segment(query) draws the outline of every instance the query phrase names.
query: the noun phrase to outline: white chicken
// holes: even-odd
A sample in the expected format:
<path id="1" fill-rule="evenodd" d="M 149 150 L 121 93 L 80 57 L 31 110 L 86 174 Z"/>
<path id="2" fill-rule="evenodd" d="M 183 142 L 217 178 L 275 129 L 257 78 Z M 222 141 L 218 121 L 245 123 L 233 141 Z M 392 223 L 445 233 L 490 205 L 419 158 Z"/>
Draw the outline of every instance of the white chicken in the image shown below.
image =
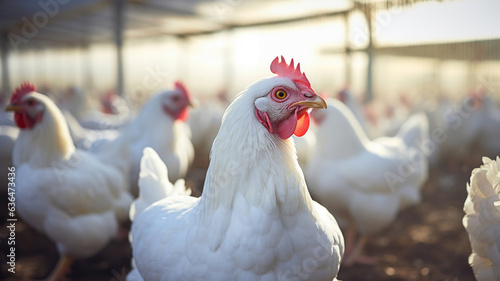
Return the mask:
<path id="1" fill-rule="evenodd" d="M 19 129 L 16 127 L 8 125 L 0 125 L 0 169 L 3 171 L 7 171 L 9 167 L 12 167 L 12 153 L 14 145 L 19 133 Z M 8 179 L 6 175 L 0 176 L 0 185 L 6 187 L 8 184 Z"/>
<path id="2" fill-rule="evenodd" d="M 212 147 L 211 160 L 202 196 L 198 198 L 186 196 L 171 196 L 156 202 L 135 217 L 132 228 L 133 254 L 137 270 L 128 275 L 128 280 L 299 280 L 330 281 L 336 277 L 343 252 L 343 237 L 333 216 L 323 207 L 311 199 L 295 154 L 292 134 L 302 135 L 307 131 L 309 123 L 308 108 L 325 107 L 325 102 L 310 87 L 309 82 L 299 67 L 276 58 L 271 65 L 271 71 L 279 76 L 259 81 L 240 94 L 226 111 L 220 130 Z M 150 184 L 141 185 L 141 190 L 161 179 L 161 175 L 154 175 Z M 144 175 L 163 173 L 157 169 L 149 171 Z"/>
<path id="3" fill-rule="evenodd" d="M 451 101 L 448 97 L 441 96 L 434 100 L 428 100 L 424 102 L 421 106 L 427 117 L 429 122 L 429 132 L 445 132 L 447 125 L 444 119 L 444 114 L 450 110 L 453 106 Z M 429 164 L 432 166 L 438 166 L 441 161 L 441 144 L 437 138 L 431 144 L 431 153 L 429 157 Z"/>
<path id="4" fill-rule="evenodd" d="M 214 140 L 220 127 L 225 108 L 224 108 L 218 103 L 211 102 L 197 107 L 191 112 L 187 122 L 190 127 L 192 135 L 192 142 L 195 152 L 195 156 L 194 165 L 204 169 L 208 168 L 210 150 Z"/>
<path id="5" fill-rule="evenodd" d="M 337 94 L 337 99 L 339 100 L 347 106 L 351 111 L 355 117 L 358 121 L 362 128 L 365 133 L 368 133 L 367 129 L 366 120 L 362 106 L 360 103 L 348 88 L 347 87 L 343 89 Z"/>
<path id="6" fill-rule="evenodd" d="M 69 111 L 78 121 L 84 128 L 96 130 L 115 129 L 121 128 L 130 121 L 129 111 L 126 109 L 121 109 L 120 114 L 107 114 L 95 109 L 99 101 L 91 100 L 91 94 L 75 87 L 70 87 L 64 94 L 61 100 L 61 106 L 65 111 Z"/>
<path id="7" fill-rule="evenodd" d="M 316 136 L 315 131 L 313 126 L 305 135 L 300 137 L 292 136 L 294 140 L 298 158 L 298 162 L 301 168 L 304 169 L 306 168 L 310 160 L 316 145 Z"/>
<path id="8" fill-rule="evenodd" d="M 385 137 L 370 141 L 350 110 L 338 100 L 330 99 L 326 110 L 315 110 L 312 114 L 319 124 L 317 135 L 317 144 L 315 152 L 305 173 L 311 193 L 316 198 L 336 216 L 341 223 L 348 224 L 346 256 L 345 262 L 349 265 L 355 262 L 374 262 L 361 255 L 367 236 L 387 227 L 395 218 L 400 208 L 420 202 L 420 189 L 428 175 L 427 159 L 416 146 L 428 137 L 428 124 L 425 115 L 421 114 L 414 116 L 405 123 L 396 137 Z M 354 243 L 357 232 L 361 234 L 358 242 Z"/>
<path id="9" fill-rule="evenodd" d="M 500 158 L 497 156 L 496 160 L 492 160 L 486 157 L 483 158 L 483 165 L 473 170 L 470 180 L 470 184 L 467 184 L 467 188 L 468 196 L 464 204 L 464 209 L 465 215 L 463 219 L 463 224 L 469 235 L 472 251 L 469 257 L 469 262 L 473 269 L 475 276 L 478 281 L 493 281 L 500 280 Z"/>
<path id="10" fill-rule="evenodd" d="M 480 134 L 483 120 L 482 118 L 478 118 L 478 112 L 481 107 L 481 102 L 475 95 L 469 95 L 461 101 L 458 105 L 447 108 L 442 114 L 444 129 L 443 135 L 445 136 L 445 140 L 439 148 L 440 158 L 443 159 L 448 160 L 448 166 L 452 166 L 464 161 L 470 154 L 472 144 L 479 134 Z M 461 167 L 454 167 L 455 171 L 459 171 Z"/>
<path id="11" fill-rule="evenodd" d="M 162 92 L 154 96 L 145 104 L 132 122 L 126 127 L 122 133 L 127 140 L 130 152 L 130 175 L 131 191 L 135 196 L 138 192 L 137 182 L 139 177 L 140 162 L 144 148 L 151 147 L 158 153 L 163 162 L 165 162 L 168 168 L 169 178 L 174 181 L 185 176 L 194 156 L 194 149 L 190 139 L 190 131 L 189 127 L 185 122 L 188 117 L 188 108 L 191 104 L 191 97 L 184 85 L 180 82 L 175 82 L 175 89 Z"/>
<path id="12" fill-rule="evenodd" d="M 483 154 L 489 157 L 493 157 L 500 154 L 500 110 L 497 106 L 492 96 L 488 95 L 483 95 L 485 96 L 480 96 L 481 100 L 481 107 L 473 114 L 476 114 L 470 118 L 480 119 L 476 122 L 481 124 L 481 128 L 477 138 L 476 142 L 479 146 Z"/>
<path id="13" fill-rule="evenodd" d="M 60 110 L 50 98 L 37 92 L 34 85 L 26 83 L 16 89 L 6 110 L 13 111 L 16 124 L 21 129 L 13 151 L 13 160 L 16 170 L 16 205 L 18 213 L 28 224 L 54 241 L 61 256 L 58 264 L 47 280 L 59 280 L 74 258 L 83 258 L 91 256 L 99 251 L 116 235 L 119 221 L 127 219 L 128 211 L 132 198 L 127 191 L 128 187 L 124 170 L 127 166 L 115 156 L 122 153 L 123 144 L 117 143 L 104 153 L 97 156 L 75 149 L 69 134 L 66 122 Z"/>
<path id="14" fill-rule="evenodd" d="M 97 152 L 101 152 L 103 144 L 116 140 L 120 134 L 118 130 L 111 129 L 101 130 L 95 130 L 82 127 L 76 119 L 68 112 L 62 112 L 67 122 L 70 134 L 77 149 L 81 149 L 86 151 Z"/>
<path id="15" fill-rule="evenodd" d="M 1 110 L 0 113 L 0 170 L 7 171 L 9 167 L 12 167 L 12 153 L 15 142 L 19 133 L 19 129 L 15 125 L 12 112 L 8 112 Z M 4 108 L 8 103 L 10 94 L 5 94 L 5 92 L 0 91 L 0 108 Z M 8 184 L 8 178 L 6 174 L 0 176 L 0 186 L 6 187 Z M 6 188 L 4 191 L 7 192 Z"/>
<path id="16" fill-rule="evenodd" d="M 101 111 L 106 114 L 110 114 L 122 116 L 127 116 L 130 114 L 130 110 L 126 100 L 115 92 L 113 91 L 108 91 L 102 96 L 100 100 L 102 108 Z"/>

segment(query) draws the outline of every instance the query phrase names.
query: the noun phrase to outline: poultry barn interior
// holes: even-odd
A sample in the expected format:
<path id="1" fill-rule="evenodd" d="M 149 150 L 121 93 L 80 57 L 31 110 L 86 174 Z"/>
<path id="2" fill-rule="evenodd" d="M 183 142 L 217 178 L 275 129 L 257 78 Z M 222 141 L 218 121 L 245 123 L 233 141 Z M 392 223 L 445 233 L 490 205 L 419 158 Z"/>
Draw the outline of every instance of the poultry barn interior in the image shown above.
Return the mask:
<path id="1" fill-rule="evenodd" d="M 297 63 L 316 94 L 326 101 L 328 108 L 309 110 L 305 136 L 293 136 L 299 163 L 312 197 L 330 211 L 339 223 L 345 242 L 345 252 L 337 276 L 338 280 L 442 281 L 500 280 L 500 168 L 485 157 L 495 160 L 500 153 L 500 2 L 493 0 L 221 0 L 53 0 L 25 1 L 8 0 L 0 2 L 0 95 L 1 191 L 0 280 L 28 280 L 46 278 L 62 257 L 57 235 L 33 225 L 32 221 L 50 219 L 51 214 L 36 209 L 42 203 L 61 208 L 86 208 L 79 201 L 98 201 L 96 197 L 71 194 L 71 203 L 64 203 L 64 192 L 71 193 L 72 183 L 64 179 L 71 173 L 84 173 L 74 181 L 100 176 L 80 167 L 81 159 L 77 157 L 62 164 L 54 159 L 45 163 L 48 175 L 38 180 L 41 172 L 16 161 L 24 151 L 31 151 L 30 143 L 20 140 L 22 133 L 34 130 L 42 117 L 31 117 L 19 108 L 18 97 L 35 92 L 34 99 L 55 111 L 69 125 L 61 131 L 70 136 L 76 149 L 103 161 L 104 165 L 119 165 L 132 199 L 143 195 L 141 180 L 147 177 L 147 161 L 141 162 L 144 147 L 151 146 L 165 163 L 173 190 L 184 195 L 184 182 L 194 197 L 202 197 L 210 161 L 219 150 L 210 152 L 228 107 L 238 95 L 255 82 L 279 73 L 277 62 Z M 131 271 L 132 248 L 128 238 L 132 224 L 128 218 L 129 202 L 122 214 L 125 220 L 108 231 L 119 233 L 93 254 L 78 256 L 64 274 L 67 280 L 140 280 L 126 275 Z M 492 249 L 486 270 L 473 268 L 482 254 L 471 245 L 475 225 L 472 219 L 482 214 L 486 204 L 493 204 L 487 219 L 480 219 L 489 238 L 483 248 Z M 39 195 L 19 195 L 23 186 L 34 186 L 50 177 L 62 190 L 43 191 L 59 197 L 36 202 L 21 202 Z M 307 275 L 288 278 L 278 274 L 275 279 L 234 277 L 234 280 L 315 280 Z M 156 115 L 154 106 L 161 103 L 159 111 L 173 117 L 174 122 L 165 123 Z M 25 219 L 26 205 L 43 215 L 36 219 Z M 162 94 L 183 106 L 180 110 L 163 103 Z M 379 210 L 383 218 L 362 220 L 357 218 Z M 151 203 L 139 208 L 138 197 L 130 215 L 132 219 Z M 331 192 L 329 185 L 351 189 L 356 192 Z M 263 117 L 255 113 L 257 125 L 266 125 Z M 396 200 L 400 200 L 394 210 L 385 210 Z M 397 192 L 405 193 L 410 199 L 396 197 Z M 216 280 L 205 275 L 195 280 Z M 229 173 L 226 177 L 239 177 L 240 173 Z M 66 243 L 85 237 L 66 238 Z M 381 160 L 392 158 L 391 166 Z M 168 158 L 172 149 L 177 159 Z M 156 279 L 148 280 L 189 280 L 193 279 Z M 245 161 L 258 161 L 249 156 Z"/>

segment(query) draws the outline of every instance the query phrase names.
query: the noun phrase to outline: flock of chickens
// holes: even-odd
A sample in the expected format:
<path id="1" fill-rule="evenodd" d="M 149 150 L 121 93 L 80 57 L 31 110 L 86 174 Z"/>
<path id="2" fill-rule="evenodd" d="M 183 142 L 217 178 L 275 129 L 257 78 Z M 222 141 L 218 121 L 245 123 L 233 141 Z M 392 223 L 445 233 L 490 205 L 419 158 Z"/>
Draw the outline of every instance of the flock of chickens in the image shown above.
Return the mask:
<path id="1" fill-rule="evenodd" d="M 133 249 L 132 269 L 126 280 L 335 280 L 340 266 L 349 266 L 356 263 L 376 264 L 377 258 L 364 255 L 363 248 L 369 238 L 391 224 L 401 209 L 420 203 L 422 187 L 428 178 L 429 165 L 469 161 L 472 147 L 480 147 L 480 154 L 493 158 L 500 153 L 500 111 L 493 98 L 483 94 L 470 95 L 458 106 L 444 100 L 432 110 L 422 104 L 409 107 L 389 124 L 370 117 L 347 89 L 340 92 L 337 99 L 322 97 L 315 92 L 300 67 L 277 57 L 271 64 L 272 77 L 258 81 L 239 94 L 224 112 L 224 105 L 211 103 L 191 108 L 196 102 L 183 84 L 177 81 L 172 90 L 160 92 L 149 99 L 135 115 L 131 114 L 124 99 L 108 93 L 102 101 L 105 113 L 86 107 L 85 95 L 74 89 L 57 102 L 38 91 L 33 84 L 27 82 L 17 87 L 5 109 L 14 115 L 4 114 L 0 119 L 1 165 L 16 167 L 16 201 L 18 215 L 32 227 L 52 240 L 60 253 L 60 261 L 47 280 L 61 280 L 75 259 L 93 256 L 113 239 L 127 234 Z M 465 215 L 463 223 L 469 234 L 472 250 L 469 261 L 478 280 L 500 280 L 500 159 L 483 157 L 483 166 L 474 170 L 467 188 L 469 194 L 464 205 Z M 202 196 L 194 198 L 184 179 L 192 165 L 207 168 Z M 129 218 L 133 223 L 129 234 L 123 223 Z"/>

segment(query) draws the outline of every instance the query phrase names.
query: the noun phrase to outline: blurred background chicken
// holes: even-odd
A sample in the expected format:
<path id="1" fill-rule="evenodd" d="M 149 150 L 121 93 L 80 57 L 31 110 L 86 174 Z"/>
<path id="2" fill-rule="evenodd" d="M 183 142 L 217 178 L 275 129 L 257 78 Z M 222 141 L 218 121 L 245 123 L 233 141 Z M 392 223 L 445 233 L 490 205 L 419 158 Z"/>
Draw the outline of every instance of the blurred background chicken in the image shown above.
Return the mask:
<path id="1" fill-rule="evenodd" d="M 475 122 L 480 123 L 480 132 L 476 135 L 475 144 L 477 145 L 479 152 L 489 157 L 494 158 L 499 154 L 500 148 L 500 109 L 497 105 L 493 95 L 484 93 L 483 95 L 476 97 L 479 101 L 479 108 L 471 118 L 476 118 L 480 120 Z"/>
<path id="2" fill-rule="evenodd" d="M 370 141 L 351 111 L 338 100 L 330 99 L 326 111 L 313 111 L 313 118 L 319 122 L 316 149 L 306 170 L 306 176 L 312 195 L 338 218 L 341 224 L 349 228 L 346 233 L 346 264 L 350 265 L 355 262 L 369 262 L 366 258 L 360 255 L 369 234 L 373 234 L 387 227 L 395 218 L 399 210 L 410 205 L 420 203 L 420 189 L 427 178 L 427 159 L 419 150 L 419 144 L 428 138 L 428 123 L 424 114 L 417 115 L 408 120 L 396 137 L 385 137 Z"/>
<path id="3" fill-rule="evenodd" d="M 130 164 L 130 176 L 131 190 L 134 195 L 138 194 L 138 189 L 137 185 L 139 176 L 140 166 L 140 161 L 144 147 L 150 147 L 157 151 L 160 157 L 167 164 L 170 180 L 175 181 L 184 177 L 193 160 L 194 154 L 193 146 L 190 139 L 191 133 L 189 127 L 186 123 L 189 113 L 189 108 L 192 103 L 191 97 L 185 86 L 180 82 L 176 82 L 174 89 L 161 92 L 152 97 L 140 110 L 134 120 L 124 128 L 121 134 L 126 139 L 130 155 L 129 166 Z"/>
<path id="4" fill-rule="evenodd" d="M 195 156 L 193 166 L 206 169 L 208 168 L 210 151 L 220 126 L 224 112 L 227 106 L 221 103 L 213 102 L 209 102 L 201 105 L 197 105 L 191 112 L 187 122 L 189 125 L 192 136 L 192 143 L 194 148 Z"/>
<path id="5" fill-rule="evenodd" d="M 67 111 L 77 119 L 81 126 L 85 128 L 97 130 L 113 129 L 117 129 L 121 127 L 129 121 L 129 111 L 125 102 L 121 98 L 116 98 L 114 94 L 109 92 L 104 95 L 101 101 L 94 98 L 93 94 L 85 92 L 84 90 L 74 87 L 69 87 L 62 95 L 60 103 L 63 110 Z M 99 109 L 99 103 L 102 103 L 103 110 Z"/>
<path id="6" fill-rule="evenodd" d="M 57 246 L 60 256 L 58 264 L 47 280 L 60 280 L 67 271 L 74 258 L 84 258 L 92 256 L 102 249 L 117 233 L 119 222 L 127 219 L 128 211 L 132 199 L 128 191 L 126 162 L 121 161 L 118 155 L 122 155 L 124 149 L 123 142 L 118 142 L 100 155 L 92 155 L 76 149 L 72 142 L 64 116 L 51 99 L 37 92 L 35 86 L 29 83 L 24 83 L 14 92 L 6 110 L 14 112 L 14 120 L 20 131 L 13 150 L 13 163 L 16 168 L 16 198 L 18 213 L 28 224 L 51 239 Z"/>
<path id="7" fill-rule="evenodd" d="M 368 134 L 368 129 L 367 127 L 365 114 L 360 102 L 356 99 L 356 98 L 347 87 L 337 93 L 337 99 L 341 101 L 343 103 L 349 108 L 360 125 L 364 132 Z"/>

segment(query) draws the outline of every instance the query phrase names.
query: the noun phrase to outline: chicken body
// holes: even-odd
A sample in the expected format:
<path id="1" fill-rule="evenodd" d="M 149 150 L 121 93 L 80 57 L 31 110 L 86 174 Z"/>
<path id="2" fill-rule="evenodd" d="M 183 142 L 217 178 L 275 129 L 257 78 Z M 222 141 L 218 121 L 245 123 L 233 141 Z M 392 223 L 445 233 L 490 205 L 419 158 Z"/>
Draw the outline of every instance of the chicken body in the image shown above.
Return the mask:
<path id="1" fill-rule="evenodd" d="M 137 195 L 138 191 L 137 183 L 139 178 L 140 162 L 144 148 L 149 147 L 154 149 L 168 168 L 169 178 L 174 181 L 184 177 L 194 157 L 194 149 L 190 137 L 190 130 L 188 125 L 184 121 L 165 113 L 165 106 L 170 106 L 180 111 L 187 110 L 186 107 L 190 101 L 186 100 L 184 104 L 178 105 L 176 103 L 178 99 L 180 102 L 182 96 L 178 90 L 174 90 L 160 93 L 155 96 L 145 104 L 136 117 L 122 133 L 127 140 L 130 154 L 130 180 L 132 193 Z"/>
<path id="2" fill-rule="evenodd" d="M 283 280 L 295 278 L 302 280 L 333 280 L 337 274 L 343 251 L 343 237 L 333 216 L 323 207 L 311 199 L 295 154 L 291 133 L 269 133 L 273 129 L 260 123 L 256 115 L 258 110 L 267 110 L 269 125 L 274 127 L 275 111 L 265 108 L 286 106 L 279 103 L 274 104 L 268 94 L 274 92 L 273 88 L 280 87 L 297 91 L 297 87 L 291 79 L 279 77 L 259 81 L 237 97 L 227 110 L 219 132 L 212 147 L 211 158 L 203 193 L 200 198 L 185 196 L 171 196 L 154 203 L 135 218 L 132 230 L 133 250 L 137 271 L 133 271 L 127 280 Z M 316 95 L 307 94 L 306 99 L 317 101 Z M 292 112 L 290 123 L 295 120 Z"/>
<path id="3" fill-rule="evenodd" d="M 224 111 L 221 104 L 213 103 L 207 103 L 196 108 L 192 111 L 188 120 L 192 135 L 192 141 L 195 152 L 194 166 L 195 166 L 207 169 L 209 162 L 209 156 L 212 145 L 219 129 Z"/>
<path id="4" fill-rule="evenodd" d="M 123 111 L 122 109 L 119 114 L 107 114 L 95 109 L 98 107 L 99 101 L 91 97 L 93 96 L 91 92 L 87 92 L 81 89 L 75 88 L 69 88 L 64 94 L 61 101 L 61 106 L 65 111 L 69 111 L 78 121 L 84 128 L 95 130 L 101 130 L 118 129 L 127 124 L 130 120 L 130 116 L 128 108 L 126 104 L 122 104 Z"/>
<path id="5" fill-rule="evenodd" d="M 322 204 L 330 210 L 342 224 L 354 226 L 357 231 L 363 235 L 375 233 L 387 227 L 395 218 L 399 210 L 407 206 L 420 202 L 420 188 L 426 180 L 428 175 L 427 159 L 419 149 L 417 145 L 427 138 L 428 130 L 427 120 L 423 114 L 414 116 L 402 128 L 396 137 L 391 138 L 385 137 L 370 141 L 349 109 L 339 101 L 331 99 L 328 104 L 328 108 L 322 112 L 313 112 L 313 116 L 323 119 L 318 127 L 317 140 L 317 147 L 306 171 L 306 176 L 311 193 Z"/>
<path id="6" fill-rule="evenodd" d="M 494 157 L 500 154 L 500 144 L 498 140 L 500 139 L 500 110 L 497 106 L 493 97 L 489 96 L 484 96 L 482 102 L 482 107 L 474 114 L 476 115 L 470 118 L 480 119 L 477 123 L 481 124 L 481 128 L 477 138 L 476 142 L 479 146 L 483 155 L 487 155 L 489 157 Z"/>
<path id="7" fill-rule="evenodd" d="M 315 127 L 313 127 L 302 137 L 293 136 L 294 141 L 297 153 L 298 159 L 299 164 L 302 169 L 306 168 L 310 160 L 316 145 L 316 138 Z"/>
<path id="8" fill-rule="evenodd" d="M 335 100 L 329 100 L 329 108 L 324 111 L 325 116 L 318 129 L 318 144 L 309 166 L 306 170 L 306 174 L 311 192 L 343 222 L 353 219 L 361 232 L 372 233 L 379 231 L 387 226 L 395 217 L 400 208 L 420 202 L 420 188 L 427 178 L 428 172 L 426 159 L 419 155 L 416 145 L 421 141 L 427 138 L 427 125 L 425 116 L 421 115 L 417 116 L 402 128 L 397 137 L 391 138 L 385 137 L 370 141 L 360 127 L 352 113 L 341 103 Z M 413 156 L 415 161 L 409 161 Z"/>
<path id="9" fill-rule="evenodd" d="M 9 167 L 12 167 L 12 152 L 17 138 L 19 133 L 19 129 L 17 127 L 9 125 L 0 125 L 0 170 L 7 171 Z M 0 185 L 6 187 L 8 184 L 8 179 L 6 175 L 0 177 Z"/>
<path id="10" fill-rule="evenodd" d="M 439 147 L 440 158 L 444 159 L 448 159 L 452 162 L 459 163 L 466 161 L 470 153 L 472 144 L 481 132 L 482 123 L 484 120 L 477 104 L 477 100 L 475 96 L 470 96 L 463 99 L 459 104 L 447 107 L 442 114 L 445 140 Z"/>
<path id="11" fill-rule="evenodd" d="M 114 129 L 98 130 L 89 129 L 82 127 L 76 119 L 68 112 L 63 112 L 64 116 L 68 124 L 69 131 L 75 145 L 77 149 L 93 152 L 102 152 L 102 147 L 104 143 L 111 142 L 117 139 L 120 135 L 119 131 Z"/>
<path id="12" fill-rule="evenodd" d="M 491 281 L 500 279 L 500 173 L 500 158 L 498 157 L 494 160 L 484 157 L 482 166 L 473 170 L 470 180 L 470 184 L 467 185 L 468 196 L 464 204 L 465 215 L 463 219 L 463 224 L 468 233 L 472 249 L 472 253 L 469 257 L 469 262 L 473 269 L 475 276 L 478 281 Z"/>
<path id="13" fill-rule="evenodd" d="M 22 99 L 12 102 L 8 109 L 21 116 L 16 120 L 21 129 L 13 150 L 13 162 L 16 168 L 16 200 L 18 213 L 28 224 L 54 241 L 61 255 L 76 258 L 92 256 L 103 248 L 117 232 L 118 222 L 126 219 L 132 198 L 128 191 L 127 179 L 124 173 L 124 165 L 114 162 L 117 153 L 120 153 L 121 145 L 116 145 L 105 154 L 97 156 L 75 149 L 68 131 L 67 125 L 61 112 L 50 98 L 32 91 L 23 95 Z M 26 121 L 18 121 L 21 117 L 34 122 L 33 127 L 24 127 Z"/>
<path id="14" fill-rule="evenodd" d="M 337 94 L 337 98 L 349 108 L 355 117 L 365 133 L 368 133 L 368 131 L 366 123 L 366 119 L 364 115 L 364 112 L 362 108 L 362 105 L 356 98 L 348 88 L 344 88 Z"/>

